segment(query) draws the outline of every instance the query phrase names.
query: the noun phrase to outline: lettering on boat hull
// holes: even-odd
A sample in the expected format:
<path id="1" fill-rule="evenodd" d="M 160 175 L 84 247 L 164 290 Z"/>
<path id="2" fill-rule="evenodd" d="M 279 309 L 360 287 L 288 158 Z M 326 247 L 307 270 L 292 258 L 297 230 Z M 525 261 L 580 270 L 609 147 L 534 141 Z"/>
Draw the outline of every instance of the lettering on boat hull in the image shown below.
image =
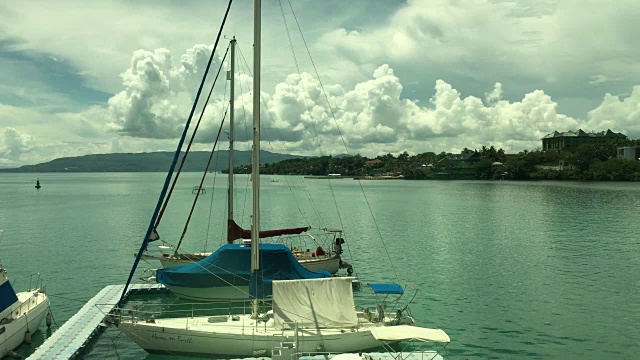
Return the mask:
<path id="1" fill-rule="evenodd" d="M 193 340 L 193 338 L 189 336 L 178 335 L 170 334 L 165 334 L 161 333 L 153 332 L 151 336 L 152 339 L 160 341 L 173 342 L 186 343 L 191 344 Z"/>

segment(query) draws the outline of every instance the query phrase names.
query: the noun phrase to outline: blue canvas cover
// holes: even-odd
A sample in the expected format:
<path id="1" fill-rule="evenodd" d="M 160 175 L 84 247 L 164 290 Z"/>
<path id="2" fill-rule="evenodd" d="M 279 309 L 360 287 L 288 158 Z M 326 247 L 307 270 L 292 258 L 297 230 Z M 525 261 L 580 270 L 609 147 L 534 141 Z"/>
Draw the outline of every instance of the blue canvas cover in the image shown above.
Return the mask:
<path id="1" fill-rule="evenodd" d="M 379 294 L 396 294 L 401 295 L 405 292 L 401 285 L 397 284 L 389 283 L 368 283 L 369 287 L 373 290 L 374 293 Z"/>
<path id="2" fill-rule="evenodd" d="M 250 299 L 263 299 L 272 296 L 272 280 L 265 280 L 260 271 L 252 273 L 250 281 L 249 289 Z"/>
<path id="3" fill-rule="evenodd" d="M 16 294 L 9 281 L 6 281 L 0 285 L 0 312 L 8 308 L 13 304 L 18 301 L 17 295 Z"/>
<path id="4" fill-rule="evenodd" d="M 175 286 L 202 288 L 228 286 L 247 286 L 254 282 L 259 283 L 251 286 L 252 296 L 265 297 L 271 295 L 271 280 L 284 280 L 307 279 L 330 277 L 330 273 L 325 271 L 313 272 L 306 269 L 301 265 L 285 245 L 277 244 L 259 244 L 260 268 L 260 277 L 251 282 L 251 246 L 236 244 L 226 244 L 207 257 L 193 264 L 166 268 L 156 270 L 156 281 L 161 284 Z"/>

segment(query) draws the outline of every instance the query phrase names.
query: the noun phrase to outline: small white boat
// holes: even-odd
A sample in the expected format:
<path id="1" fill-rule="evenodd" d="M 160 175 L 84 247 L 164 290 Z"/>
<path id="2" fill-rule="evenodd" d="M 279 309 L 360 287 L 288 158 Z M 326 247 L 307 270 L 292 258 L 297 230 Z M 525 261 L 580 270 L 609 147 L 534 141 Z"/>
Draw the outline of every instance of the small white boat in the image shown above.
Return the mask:
<path id="1" fill-rule="evenodd" d="M 24 292 L 16 293 L 13 288 L 7 277 L 7 273 L 1 262 L 0 264 L 0 359 L 8 355 L 12 355 L 13 351 L 25 342 L 30 342 L 32 334 L 38 330 L 43 320 L 49 309 L 49 298 L 39 289 L 32 289 Z"/>

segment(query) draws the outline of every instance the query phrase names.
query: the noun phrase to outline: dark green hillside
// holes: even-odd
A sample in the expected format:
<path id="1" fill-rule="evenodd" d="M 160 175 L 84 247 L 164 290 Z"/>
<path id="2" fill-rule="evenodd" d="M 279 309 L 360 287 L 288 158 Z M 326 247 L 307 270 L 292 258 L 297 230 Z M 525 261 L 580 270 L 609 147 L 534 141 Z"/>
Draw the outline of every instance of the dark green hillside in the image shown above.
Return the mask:
<path id="1" fill-rule="evenodd" d="M 26 165 L 18 168 L 8 169 L 0 169 L 0 172 L 118 172 L 162 172 L 167 171 L 171 163 L 174 153 L 170 152 L 154 152 L 152 153 L 128 153 L 100 154 L 61 158 L 44 163 L 33 165 Z M 183 171 L 203 171 L 206 166 L 210 153 L 203 151 L 194 151 L 188 155 Z M 266 151 L 261 151 L 261 163 L 271 163 L 289 159 L 302 158 L 302 156 L 273 153 Z M 223 150 L 215 154 L 210 169 L 212 171 L 219 171 L 227 168 L 229 151 Z M 235 163 L 240 166 L 250 164 L 251 151 L 235 151 Z"/>

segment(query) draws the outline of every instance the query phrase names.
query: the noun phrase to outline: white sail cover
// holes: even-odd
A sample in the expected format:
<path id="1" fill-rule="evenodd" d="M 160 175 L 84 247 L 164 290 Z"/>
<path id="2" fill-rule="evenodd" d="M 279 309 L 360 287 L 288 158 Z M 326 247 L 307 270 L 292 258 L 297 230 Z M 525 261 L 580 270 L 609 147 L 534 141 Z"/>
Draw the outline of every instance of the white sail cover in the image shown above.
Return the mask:
<path id="1" fill-rule="evenodd" d="M 353 278 L 349 277 L 316 279 L 272 281 L 273 293 L 273 307 L 275 328 L 291 328 L 295 322 L 300 326 L 312 326 L 317 328 L 336 327 L 349 327 L 356 326 L 358 322 L 354 304 L 352 285 Z"/>

